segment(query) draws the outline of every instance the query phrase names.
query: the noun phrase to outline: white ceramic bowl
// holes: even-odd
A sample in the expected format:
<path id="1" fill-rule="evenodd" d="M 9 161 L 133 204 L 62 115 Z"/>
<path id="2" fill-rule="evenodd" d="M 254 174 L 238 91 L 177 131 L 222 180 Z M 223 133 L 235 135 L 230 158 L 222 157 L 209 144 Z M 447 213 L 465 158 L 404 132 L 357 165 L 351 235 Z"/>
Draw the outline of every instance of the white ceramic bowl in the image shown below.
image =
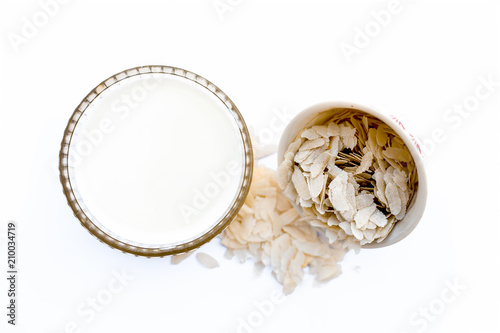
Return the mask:
<path id="1" fill-rule="evenodd" d="M 387 115 L 375 108 L 356 103 L 337 101 L 331 101 L 314 105 L 304 110 L 292 119 L 283 132 L 278 148 L 278 166 L 283 160 L 284 154 L 288 147 L 297 137 L 303 129 L 316 125 L 322 124 L 332 117 L 336 113 L 343 109 L 350 109 L 362 111 L 379 119 L 392 128 L 403 140 L 407 146 L 415 162 L 418 175 L 418 188 L 412 200 L 409 205 L 406 215 L 401 221 L 397 222 L 389 235 L 380 243 L 376 242 L 362 246 L 365 248 L 377 248 L 391 245 L 401 240 L 410 234 L 414 229 L 420 220 L 424 212 L 427 198 L 427 181 L 423 157 L 421 150 L 415 136 L 408 131 L 400 120 L 396 116 Z M 300 207 L 297 207 L 300 213 Z"/>

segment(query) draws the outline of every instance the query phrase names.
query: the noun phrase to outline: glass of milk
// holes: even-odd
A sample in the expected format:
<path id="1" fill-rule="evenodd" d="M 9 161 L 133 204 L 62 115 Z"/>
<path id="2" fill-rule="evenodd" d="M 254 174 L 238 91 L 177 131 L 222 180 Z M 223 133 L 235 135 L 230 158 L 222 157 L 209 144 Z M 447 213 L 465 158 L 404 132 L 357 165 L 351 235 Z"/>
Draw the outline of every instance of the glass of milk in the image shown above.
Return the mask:
<path id="1" fill-rule="evenodd" d="M 122 251 L 142 256 L 161 256 L 189 251 L 207 242 L 223 230 L 234 218 L 244 202 L 251 180 L 253 161 L 250 137 L 245 122 L 234 104 L 220 89 L 199 75 L 182 69 L 165 66 L 144 66 L 121 72 L 104 81 L 91 91 L 75 110 L 65 131 L 60 154 L 60 173 L 65 195 L 76 216 L 89 231 L 103 242 Z"/>

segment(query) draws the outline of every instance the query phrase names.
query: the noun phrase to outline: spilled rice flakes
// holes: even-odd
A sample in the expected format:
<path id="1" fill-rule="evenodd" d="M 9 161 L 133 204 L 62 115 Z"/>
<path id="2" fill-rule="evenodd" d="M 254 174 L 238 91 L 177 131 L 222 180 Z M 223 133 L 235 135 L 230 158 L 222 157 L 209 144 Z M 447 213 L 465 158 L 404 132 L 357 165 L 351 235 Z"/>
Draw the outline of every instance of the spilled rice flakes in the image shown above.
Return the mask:
<path id="1" fill-rule="evenodd" d="M 259 167 L 254 170 L 253 179 L 250 190 L 244 205 L 235 219 L 221 235 L 223 245 L 227 247 L 227 252 L 228 257 L 236 256 L 242 263 L 249 257 L 253 258 L 255 262 L 270 266 L 276 278 L 282 285 L 286 294 L 291 293 L 302 279 L 306 266 L 311 274 L 315 275 L 318 281 L 327 281 L 339 275 L 341 271 L 337 263 L 343 259 L 349 244 L 345 242 L 337 242 L 333 244 L 329 244 L 325 237 L 319 233 L 311 224 L 300 217 L 297 211 L 279 189 L 274 171 L 264 167 Z"/>
<path id="2" fill-rule="evenodd" d="M 414 161 L 403 140 L 387 125 L 381 121 L 364 113 L 346 109 L 332 118 L 322 125 L 310 127 L 301 132 L 285 153 L 283 161 L 278 168 L 277 178 L 279 186 L 291 201 L 302 208 L 304 218 L 308 220 L 310 225 L 319 228 L 332 243 L 338 240 L 346 240 L 350 243 L 357 243 L 361 245 L 384 240 L 397 222 L 405 216 L 408 205 L 416 190 L 418 183 L 417 173 Z"/>
<path id="3" fill-rule="evenodd" d="M 200 264 L 207 268 L 212 269 L 216 268 L 220 266 L 216 259 L 211 256 L 208 254 L 202 252 L 198 252 L 196 255 L 196 258 Z"/>

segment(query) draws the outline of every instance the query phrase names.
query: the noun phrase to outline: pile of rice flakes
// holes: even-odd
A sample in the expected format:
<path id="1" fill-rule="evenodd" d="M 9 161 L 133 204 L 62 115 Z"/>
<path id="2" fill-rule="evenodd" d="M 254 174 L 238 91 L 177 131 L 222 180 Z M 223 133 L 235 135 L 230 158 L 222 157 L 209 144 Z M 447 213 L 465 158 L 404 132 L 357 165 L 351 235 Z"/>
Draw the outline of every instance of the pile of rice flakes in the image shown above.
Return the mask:
<path id="1" fill-rule="evenodd" d="M 381 121 L 364 113 L 346 110 L 339 113 L 322 125 L 309 128 L 301 132 L 298 137 L 288 148 L 277 174 L 279 186 L 290 200 L 301 208 L 303 216 L 309 219 L 310 223 L 324 232 L 330 241 L 353 239 L 362 245 L 384 240 L 397 222 L 403 218 L 418 185 L 417 173 L 414 161 L 405 143 L 390 127 Z"/>
<path id="2" fill-rule="evenodd" d="M 245 203 L 237 216 L 221 235 L 223 245 L 227 247 L 227 254 L 229 258 L 235 255 L 243 262 L 251 255 L 256 263 L 261 263 L 272 268 L 273 274 L 282 285 L 285 294 L 291 293 L 302 279 L 303 275 L 303 269 L 308 265 L 310 273 L 316 275 L 317 281 L 326 281 L 339 275 L 341 271 L 337 263 L 342 260 L 347 250 L 345 245 L 338 242 L 331 244 L 306 221 L 302 219 L 296 210 L 278 188 L 274 171 L 261 166 L 254 169 L 253 181 Z"/>
<path id="3" fill-rule="evenodd" d="M 302 279 L 306 267 L 320 281 L 326 281 L 341 274 L 338 264 L 350 248 L 358 252 L 361 245 L 384 240 L 397 222 L 405 216 L 407 208 L 418 186 L 417 172 L 413 159 L 404 142 L 388 125 L 364 113 L 345 109 L 321 125 L 313 126 L 302 131 L 286 152 L 277 172 L 263 167 L 255 168 L 250 191 L 244 205 L 236 218 L 221 235 L 222 244 L 226 246 L 229 257 L 235 255 L 243 262 L 251 256 L 255 262 L 270 266 L 277 280 L 283 285 L 285 294 L 291 293 Z"/>

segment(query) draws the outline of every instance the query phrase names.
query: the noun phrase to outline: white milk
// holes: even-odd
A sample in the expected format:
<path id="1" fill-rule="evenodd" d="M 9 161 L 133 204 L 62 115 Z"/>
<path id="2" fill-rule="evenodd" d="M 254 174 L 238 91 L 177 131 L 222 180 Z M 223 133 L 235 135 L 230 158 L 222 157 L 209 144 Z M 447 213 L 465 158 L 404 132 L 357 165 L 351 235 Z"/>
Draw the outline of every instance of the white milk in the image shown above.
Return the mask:
<path id="1" fill-rule="evenodd" d="M 225 214 L 239 191 L 242 181 L 244 157 L 242 141 L 236 123 L 222 102 L 205 88 L 184 78 L 158 73 L 128 78 L 106 90 L 91 104 L 78 124 L 70 148 L 70 174 L 72 178 L 72 187 L 76 189 L 80 204 L 94 222 L 112 236 L 130 243 L 145 246 L 180 243 L 196 238 L 211 229 Z"/>

